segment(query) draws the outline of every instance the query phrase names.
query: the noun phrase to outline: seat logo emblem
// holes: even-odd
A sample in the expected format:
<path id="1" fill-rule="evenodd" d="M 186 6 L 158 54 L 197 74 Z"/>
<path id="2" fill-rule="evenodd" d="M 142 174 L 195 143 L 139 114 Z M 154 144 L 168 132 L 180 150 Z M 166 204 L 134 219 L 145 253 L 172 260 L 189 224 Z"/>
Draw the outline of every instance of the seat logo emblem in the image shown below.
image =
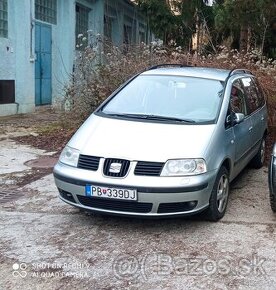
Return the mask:
<path id="1" fill-rule="evenodd" d="M 121 163 L 111 163 L 109 170 L 110 173 L 120 173 L 122 165 Z"/>

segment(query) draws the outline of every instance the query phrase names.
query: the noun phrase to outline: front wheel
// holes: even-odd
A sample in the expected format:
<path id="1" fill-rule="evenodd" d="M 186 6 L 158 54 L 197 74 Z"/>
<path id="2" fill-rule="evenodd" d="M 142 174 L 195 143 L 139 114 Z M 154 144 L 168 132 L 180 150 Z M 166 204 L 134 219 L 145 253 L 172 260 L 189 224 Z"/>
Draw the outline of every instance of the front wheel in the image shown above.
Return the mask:
<path id="1" fill-rule="evenodd" d="M 209 202 L 209 206 L 207 210 L 207 218 L 211 221 L 217 221 L 223 217 L 226 211 L 228 201 L 229 193 L 229 173 L 227 169 L 223 166 L 222 166 L 219 171 L 215 181 Z"/>

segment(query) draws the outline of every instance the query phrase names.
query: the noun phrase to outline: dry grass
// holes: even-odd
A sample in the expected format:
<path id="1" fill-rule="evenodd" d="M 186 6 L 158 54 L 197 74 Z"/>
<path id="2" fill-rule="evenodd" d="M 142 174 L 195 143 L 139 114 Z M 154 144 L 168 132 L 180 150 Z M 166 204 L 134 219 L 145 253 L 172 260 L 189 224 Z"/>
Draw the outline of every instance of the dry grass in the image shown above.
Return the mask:
<path id="1" fill-rule="evenodd" d="M 71 112 L 69 114 L 65 113 L 62 119 L 64 123 L 68 123 L 72 126 L 77 126 L 82 123 L 101 102 L 125 81 L 132 76 L 155 64 L 166 63 L 178 63 L 199 66 L 222 68 L 228 69 L 241 68 L 249 69 L 257 76 L 267 96 L 267 100 L 269 112 L 269 125 L 272 126 L 276 123 L 276 60 L 262 58 L 255 50 L 247 54 L 242 54 L 235 50 L 228 51 L 225 47 L 220 47 L 220 53 L 214 55 L 196 56 L 183 51 L 180 47 L 174 48 L 168 48 L 156 45 L 147 46 L 142 45 L 138 47 L 134 47 L 126 53 L 122 54 L 120 49 L 113 46 L 109 47 L 108 52 L 99 56 L 93 49 L 88 48 L 79 55 L 75 72 L 71 84 L 65 90 L 66 94 L 64 106 Z"/>

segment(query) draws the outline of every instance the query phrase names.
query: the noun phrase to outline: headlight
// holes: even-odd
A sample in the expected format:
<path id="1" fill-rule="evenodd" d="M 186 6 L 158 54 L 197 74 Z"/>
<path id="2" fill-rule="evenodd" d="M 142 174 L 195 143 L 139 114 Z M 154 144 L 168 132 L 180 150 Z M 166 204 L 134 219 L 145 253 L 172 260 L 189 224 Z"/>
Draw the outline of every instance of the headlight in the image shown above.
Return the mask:
<path id="1" fill-rule="evenodd" d="M 79 150 L 72 148 L 68 146 L 66 146 L 63 150 L 59 158 L 59 161 L 67 165 L 74 166 L 72 167 L 77 167 L 79 156 Z"/>
<path id="2" fill-rule="evenodd" d="M 191 175 L 195 175 L 204 173 L 207 171 L 206 167 L 206 163 L 204 159 L 177 159 L 175 160 L 168 160 L 165 165 L 161 173 L 161 176 L 176 176 Z"/>

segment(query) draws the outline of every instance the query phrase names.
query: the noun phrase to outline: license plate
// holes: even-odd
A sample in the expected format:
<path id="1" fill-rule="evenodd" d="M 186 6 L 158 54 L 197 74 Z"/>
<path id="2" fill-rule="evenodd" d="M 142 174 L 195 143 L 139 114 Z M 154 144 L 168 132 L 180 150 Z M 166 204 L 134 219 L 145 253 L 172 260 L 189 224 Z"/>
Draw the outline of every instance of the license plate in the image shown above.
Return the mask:
<path id="1" fill-rule="evenodd" d="M 124 189 L 120 188 L 104 187 L 100 186 L 86 185 L 85 190 L 85 192 L 86 196 L 104 198 L 115 199 L 124 200 L 137 201 L 137 191 L 132 189 Z"/>

